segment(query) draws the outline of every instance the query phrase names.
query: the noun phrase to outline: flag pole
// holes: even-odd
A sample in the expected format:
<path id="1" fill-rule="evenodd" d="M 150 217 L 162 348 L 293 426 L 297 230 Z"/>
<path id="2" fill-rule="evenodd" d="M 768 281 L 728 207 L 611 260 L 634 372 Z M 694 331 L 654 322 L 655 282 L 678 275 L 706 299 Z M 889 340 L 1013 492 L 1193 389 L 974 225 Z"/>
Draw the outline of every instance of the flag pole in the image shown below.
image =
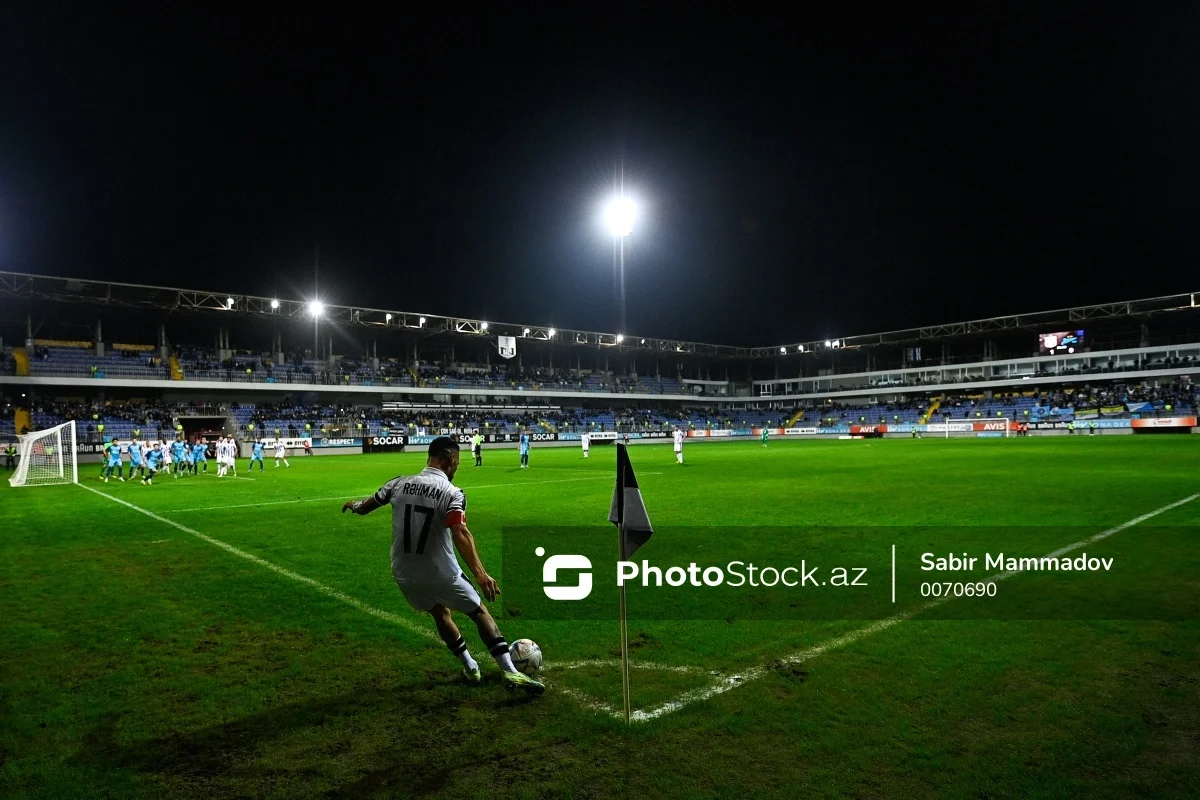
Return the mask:
<path id="1" fill-rule="evenodd" d="M 622 668 L 622 684 L 624 717 L 626 724 L 630 725 L 631 704 L 630 669 L 628 647 L 627 619 L 626 592 L 623 581 L 619 587 L 619 613 Z M 619 527 L 619 557 L 623 557 L 624 524 Z"/>

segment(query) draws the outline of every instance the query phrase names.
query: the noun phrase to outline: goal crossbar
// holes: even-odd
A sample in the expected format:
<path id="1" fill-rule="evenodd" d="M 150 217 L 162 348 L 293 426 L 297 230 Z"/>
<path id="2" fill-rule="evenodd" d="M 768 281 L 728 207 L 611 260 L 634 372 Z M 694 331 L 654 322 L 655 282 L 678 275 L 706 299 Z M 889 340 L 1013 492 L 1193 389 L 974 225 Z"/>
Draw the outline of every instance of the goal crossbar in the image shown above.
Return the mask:
<path id="1" fill-rule="evenodd" d="M 75 422 L 71 421 L 51 428 L 21 435 L 18 441 L 18 462 L 16 471 L 9 481 L 12 487 L 51 485 L 78 483 L 78 468 L 76 430 Z"/>

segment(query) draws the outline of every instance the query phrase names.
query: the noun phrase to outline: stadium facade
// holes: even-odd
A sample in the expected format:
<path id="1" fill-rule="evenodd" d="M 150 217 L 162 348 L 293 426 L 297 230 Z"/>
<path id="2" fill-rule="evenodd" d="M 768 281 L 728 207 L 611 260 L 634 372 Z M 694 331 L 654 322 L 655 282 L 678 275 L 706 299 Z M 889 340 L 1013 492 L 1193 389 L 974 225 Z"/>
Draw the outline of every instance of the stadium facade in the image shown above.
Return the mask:
<path id="1" fill-rule="evenodd" d="M 578 434 L 628 432 L 654 437 L 679 424 L 693 436 L 748 436 L 762 428 L 802 435 L 854 435 L 864 426 L 901 435 L 933 431 L 951 420 L 1004 418 L 1055 430 L 1077 421 L 1113 429 L 1194 427 L 1195 395 L 1190 376 L 1200 364 L 1200 292 L 1070 308 L 816 341 L 741 347 L 336 304 L 314 305 L 313 301 L 0 272 L 0 381 L 10 433 L 54 419 L 33 419 L 48 399 L 101 408 L 116 403 L 199 404 L 241 409 L 258 406 L 338 409 L 334 417 L 315 415 L 290 432 L 322 440 L 359 442 L 484 427 L 490 441 L 507 442 L 518 418 L 541 435 L 570 440 Z M 244 415 L 228 414 L 228 424 L 246 436 Z M 1140 423 L 1147 420 L 1178 420 L 1180 425 Z"/>

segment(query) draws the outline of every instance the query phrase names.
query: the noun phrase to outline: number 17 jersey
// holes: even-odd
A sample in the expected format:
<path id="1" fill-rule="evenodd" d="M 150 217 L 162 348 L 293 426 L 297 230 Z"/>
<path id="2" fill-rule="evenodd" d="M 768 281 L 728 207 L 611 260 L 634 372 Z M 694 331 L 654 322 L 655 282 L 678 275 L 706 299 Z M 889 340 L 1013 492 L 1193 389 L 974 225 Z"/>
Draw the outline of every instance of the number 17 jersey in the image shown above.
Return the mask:
<path id="1" fill-rule="evenodd" d="M 395 477 L 373 495 L 377 503 L 392 505 L 393 535 L 391 558 L 393 578 L 401 585 L 434 585 L 454 582 L 463 572 L 456 557 L 449 526 L 457 522 L 465 523 L 466 498 L 462 489 L 453 485 L 440 469 L 427 467 L 418 475 Z"/>

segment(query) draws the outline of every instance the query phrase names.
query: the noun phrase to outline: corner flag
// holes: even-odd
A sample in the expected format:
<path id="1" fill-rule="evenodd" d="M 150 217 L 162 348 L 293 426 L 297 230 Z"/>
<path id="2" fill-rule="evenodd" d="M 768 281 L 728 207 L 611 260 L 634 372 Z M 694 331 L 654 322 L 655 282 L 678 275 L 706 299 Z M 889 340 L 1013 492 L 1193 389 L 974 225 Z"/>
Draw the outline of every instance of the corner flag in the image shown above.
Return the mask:
<path id="1" fill-rule="evenodd" d="M 619 538 L 619 560 L 626 561 L 644 544 L 652 537 L 653 531 L 628 455 L 626 445 L 617 442 L 617 474 L 609 520 L 617 525 Z M 624 583 L 619 584 L 619 618 L 621 641 L 623 704 L 625 721 L 628 726 L 632 715 L 630 670 L 627 625 L 626 591 Z"/>
<path id="2" fill-rule="evenodd" d="M 609 520 L 617 525 L 621 538 L 619 550 L 621 560 L 627 560 L 644 544 L 652 537 L 653 531 L 628 455 L 626 445 L 617 442 L 617 474 L 612 503 L 610 509 Z"/>

